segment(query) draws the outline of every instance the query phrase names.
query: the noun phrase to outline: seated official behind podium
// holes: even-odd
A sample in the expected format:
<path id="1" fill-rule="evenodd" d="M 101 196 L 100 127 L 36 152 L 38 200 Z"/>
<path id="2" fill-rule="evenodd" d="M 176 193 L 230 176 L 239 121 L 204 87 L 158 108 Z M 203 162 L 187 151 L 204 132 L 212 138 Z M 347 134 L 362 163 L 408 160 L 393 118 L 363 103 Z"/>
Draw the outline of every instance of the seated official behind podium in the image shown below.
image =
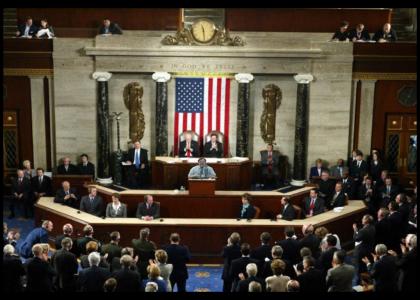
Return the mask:
<path id="1" fill-rule="evenodd" d="M 290 198 L 288 197 L 282 197 L 281 202 L 283 208 L 281 214 L 277 215 L 277 219 L 282 219 L 290 221 L 294 219 L 295 219 L 296 212 L 295 211 L 292 204 L 290 202 Z"/>
<path id="2" fill-rule="evenodd" d="M 120 199 L 120 195 L 117 193 L 113 193 L 112 196 L 112 202 L 107 204 L 106 211 L 106 217 L 108 218 L 127 217 L 127 208 L 126 204 L 121 203 L 119 199 Z"/>
<path id="3" fill-rule="evenodd" d="M 16 37 L 31 38 L 35 36 L 38 31 L 38 27 L 33 24 L 33 20 L 31 17 L 27 17 L 25 23 L 18 26 L 18 29 L 16 33 Z"/>
<path id="4" fill-rule="evenodd" d="M 118 24 L 114 23 L 110 23 L 112 22 L 107 18 L 103 20 L 103 24 L 99 29 L 99 34 L 110 34 L 108 35 L 117 34 L 122 34 L 122 31 Z"/>
<path id="5" fill-rule="evenodd" d="M 204 156 L 207 157 L 214 157 L 219 158 L 223 157 L 223 147 L 222 143 L 218 142 L 217 139 L 217 134 L 213 133 L 212 135 L 211 133 L 211 138 L 204 146 Z"/>
<path id="6" fill-rule="evenodd" d="M 159 204 L 154 202 L 153 200 L 153 196 L 151 195 L 145 195 L 144 198 L 144 202 L 138 204 L 136 215 L 136 217 L 145 220 L 149 220 L 158 219 L 160 216 L 160 206 Z"/>
<path id="7" fill-rule="evenodd" d="M 65 157 L 63 160 L 63 164 L 59 165 L 57 168 L 57 174 L 62 175 L 78 175 L 79 173 L 79 171 L 77 167 L 73 164 L 71 164 L 71 161 L 69 157 Z"/>
<path id="8" fill-rule="evenodd" d="M 346 199 L 347 195 L 344 193 L 343 188 L 343 183 L 340 181 L 335 184 L 335 192 L 332 197 L 328 205 L 329 205 L 329 208 L 332 209 L 336 207 L 341 207 L 345 205 L 346 203 Z"/>
<path id="9" fill-rule="evenodd" d="M 89 195 L 85 196 L 82 197 L 80 204 L 80 210 L 87 213 L 101 217 L 103 216 L 103 201 L 101 196 L 97 195 L 97 191 L 96 187 L 89 187 Z"/>
<path id="10" fill-rule="evenodd" d="M 184 135 L 185 140 L 181 142 L 180 141 L 179 152 L 179 157 L 197 157 L 201 154 L 199 154 L 199 149 L 198 142 L 192 140 L 192 134 L 189 132 L 185 132 Z"/>
<path id="11" fill-rule="evenodd" d="M 310 197 L 305 198 L 304 204 L 304 208 L 305 216 L 308 217 L 314 216 L 318 214 L 325 212 L 324 201 L 323 199 L 318 197 L 318 191 L 315 189 L 311 189 L 310 192 Z"/>
<path id="12" fill-rule="evenodd" d="M 247 193 L 246 193 L 242 195 L 242 203 L 239 214 L 239 219 L 252 219 L 255 217 L 256 211 L 254 207 L 251 203 L 251 195 Z"/>
<path id="13" fill-rule="evenodd" d="M 59 203 L 75 208 L 77 208 L 77 204 L 79 197 L 75 188 L 71 188 L 69 182 L 67 181 L 63 181 L 62 184 L 62 188 L 60 188 L 57 192 L 55 197 L 54 200 L 55 203 Z"/>
<path id="14" fill-rule="evenodd" d="M 188 177 L 190 179 L 202 179 L 215 178 L 216 176 L 216 172 L 215 174 L 214 169 L 206 164 L 206 159 L 202 157 L 198 161 L 199 165 L 192 167 L 189 172 Z"/>
<path id="15" fill-rule="evenodd" d="M 140 141 L 135 141 L 133 148 L 129 149 L 127 156 L 126 163 L 131 166 L 130 182 L 129 185 L 134 188 L 143 187 L 145 186 L 148 166 L 148 150 L 142 148 Z"/>
<path id="16" fill-rule="evenodd" d="M 81 158 L 81 163 L 78 164 L 79 174 L 84 175 L 90 175 L 94 177 L 95 175 L 95 168 L 94 164 L 88 161 L 88 156 L 87 154 L 83 154 L 79 157 Z"/>

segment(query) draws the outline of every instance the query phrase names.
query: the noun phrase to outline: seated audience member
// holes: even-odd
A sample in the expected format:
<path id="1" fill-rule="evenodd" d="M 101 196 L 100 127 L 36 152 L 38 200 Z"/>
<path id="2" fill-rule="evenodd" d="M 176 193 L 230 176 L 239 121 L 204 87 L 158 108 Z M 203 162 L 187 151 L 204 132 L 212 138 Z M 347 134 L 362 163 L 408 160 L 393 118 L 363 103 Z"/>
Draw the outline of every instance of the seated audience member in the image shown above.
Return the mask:
<path id="1" fill-rule="evenodd" d="M 262 270 L 262 267 L 264 263 L 265 259 L 271 260 L 272 259 L 271 254 L 271 249 L 272 247 L 270 246 L 271 234 L 268 232 L 262 232 L 260 236 L 261 245 L 253 250 L 251 252 L 251 258 L 255 259 L 259 261 L 258 266 L 259 270 Z"/>
<path id="2" fill-rule="evenodd" d="M 345 166 L 344 161 L 345 160 L 341 159 L 342 158 L 338 159 L 337 164 L 330 169 L 330 173 L 332 177 L 334 177 L 338 179 L 342 178 L 344 174 L 344 172 L 348 171 L 348 168 Z"/>
<path id="3" fill-rule="evenodd" d="M 104 284 L 107 279 L 111 277 L 109 270 L 104 268 L 99 267 L 100 262 L 101 260 L 99 252 L 93 252 L 88 255 L 89 267 L 84 269 L 79 272 L 78 281 L 78 289 L 82 292 L 102 292 Z"/>
<path id="4" fill-rule="evenodd" d="M 335 184 L 336 181 L 329 178 L 329 174 L 328 170 L 324 170 L 321 174 L 321 179 L 318 183 L 319 188 L 318 191 L 318 196 L 323 199 L 324 199 L 324 202 L 328 208 L 330 206 L 330 202 L 333 195 L 334 194 Z"/>
<path id="5" fill-rule="evenodd" d="M 297 280 L 299 283 L 301 292 L 310 293 L 324 293 L 326 290 L 326 281 L 323 272 L 315 268 L 315 258 L 307 256 L 303 260 L 303 272 L 298 272 Z"/>
<path id="6" fill-rule="evenodd" d="M 172 288 L 170 280 L 170 274 L 172 273 L 173 269 L 173 265 L 167 263 L 168 257 L 168 256 L 165 250 L 160 249 L 155 252 L 155 261 L 156 265 L 160 270 L 160 275 L 165 282 L 166 286 L 166 291 L 168 292 L 172 292 Z"/>
<path id="7" fill-rule="evenodd" d="M 273 273 L 273 276 L 268 277 L 265 279 L 266 285 L 266 290 L 269 292 L 286 292 L 287 290 L 287 284 L 290 279 L 290 277 L 282 275 L 285 273 L 286 266 L 285 262 L 280 259 L 274 259 L 271 264 L 271 268 Z"/>
<path id="8" fill-rule="evenodd" d="M 277 219 L 282 219 L 290 221 L 296 218 L 296 214 L 295 210 L 293 206 L 290 202 L 290 198 L 288 197 L 282 197 L 281 201 L 282 207 L 282 209 L 281 214 L 277 215 Z"/>
<path id="9" fill-rule="evenodd" d="M 403 227 L 403 218 L 401 213 L 398 209 L 398 205 L 395 201 L 391 201 L 388 205 L 389 215 L 388 214 L 388 219 L 390 226 L 390 230 L 388 234 L 389 238 L 389 245 L 391 249 L 400 253 L 400 241 L 404 234 Z"/>
<path id="10" fill-rule="evenodd" d="M 301 249 L 305 247 L 307 247 L 311 250 L 312 254 L 313 257 L 317 258 L 318 256 L 319 249 L 320 243 L 321 240 L 314 234 L 314 226 L 311 224 L 307 225 L 303 225 L 302 228 L 303 237 L 297 242 L 299 242 L 298 246 L 300 250 Z"/>
<path id="11" fill-rule="evenodd" d="M 210 141 L 206 142 L 204 146 L 204 157 L 211 157 L 222 158 L 223 156 L 223 144 L 218 141 L 217 140 L 217 134 L 213 133 L 212 135 L 211 133 Z"/>
<path id="12" fill-rule="evenodd" d="M 241 219 L 252 219 L 255 217 L 256 211 L 254 207 L 251 202 L 251 195 L 247 193 L 246 193 L 244 194 L 243 194 L 241 199 L 242 201 L 242 205 L 241 205 L 238 218 Z"/>
<path id="13" fill-rule="evenodd" d="M 366 267 L 362 260 L 366 256 L 370 255 L 373 252 L 375 243 L 375 227 L 373 224 L 373 217 L 367 214 L 363 216 L 362 221 L 363 228 L 359 229 L 356 223 L 353 224 L 353 228 L 354 232 L 353 239 L 355 242 L 355 247 L 353 255 L 353 260 L 354 258 L 353 264 L 356 269 L 356 277 L 361 273 L 366 272 Z"/>
<path id="14" fill-rule="evenodd" d="M 283 250 L 283 253 L 282 258 L 289 261 L 294 265 L 298 262 L 299 254 L 299 243 L 295 234 L 294 227 L 290 226 L 286 226 L 284 230 L 285 239 L 281 240 L 276 243 L 277 244 L 281 246 Z"/>
<path id="15" fill-rule="evenodd" d="M 60 188 L 57 192 L 55 197 L 54 200 L 55 203 L 59 203 L 75 208 L 77 208 L 78 204 L 79 196 L 77 193 L 76 189 L 70 187 L 70 183 L 67 181 L 63 181 L 62 184 L 62 188 Z"/>
<path id="16" fill-rule="evenodd" d="M 26 273 L 21 260 L 19 256 L 15 253 L 15 249 L 11 244 L 6 244 L 3 248 L 3 263 L 2 267 L 3 275 L 2 280 L 3 292 L 23 292 L 23 284 L 22 278 Z"/>
<path id="17" fill-rule="evenodd" d="M 112 193 L 112 202 L 107 204 L 106 210 L 106 214 L 105 214 L 107 218 L 123 218 L 127 217 L 127 208 L 126 204 L 121 203 L 119 199 L 120 199 L 120 194 L 116 193 Z"/>
<path id="18" fill-rule="evenodd" d="M 190 261 L 191 256 L 188 247 L 184 245 L 180 245 L 180 237 L 178 233 L 172 233 L 170 236 L 170 244 L 162 248 L 165 250 L 168 256 L 168 263 L 173 264 L 173 270 L 170 276 L 170 280 L 173 290 L 176 284 L 177 287 L 177 292 L 186 292 L 186 282 L 188 278 L 188 273 L 186 263 Z"/>
<path id="19" fill-rule="evenodd" d="M 343 21 L 340 26 L 339 30 L 335 32 L 332 38 L 330 39 L 333 41 L 349 41 L 349 37 L 347 29 L 348 29 L 349 24 L 347 21 Z"/>
<path id="20" fill-rule="evenodd" d="M 120 246 L 119 245 L 120 237 L 120 233 L 117 231 L 113 231 L 110 235 L 110 242 L 107 244 L 103 245 L 101 252 L 101 255 L 105 256 L 106 254 L 106 259 L 108 263 L 111 263 L 115 257 L 120 258 L 121 256 L 122 247 Z"/>
<path id="21" fill-rule="evenodd" d="M 32 189 L 34 193 L 35 197 L 35 201 L 36 201 L 41 197 L 47 196 L 51 196 L 52 194 L 52 183 L 51 178 L 45 175 L 44 174 L 44 169 L 42 168 L 37 168 L 36 171 L 37 172 L 37 176 L 32 178 L 31 181 Z"/>
<path id="22" fill-rule="evenodd" d="M 377 31 L 374 35 L 372 39 L 377 42 L 381 43 L 386 42 L 396 42 L 397 40 L 397 36 L 395 30 L 392 29 L 390 23 L 385 23 L 383 26 L 383 28 Z"/>
<path id="23" fill-rule="evenodd" d="M 27 17 L 26 20 L 27 21 L 23 24 L 18 26 L 18 29 L 16 33 L 16 37 L 31 38 L 35 36 L 38 30 L 37 25 L 36 27 L 33 23 L 33 19 L 31 17 Z"/>
<path id="24" fill-rule="evenodd" d="M 93 227 L 90 225 L 85 225 L 83 229 L 83 237 L 78 238 L 76 242 L 77 246 L 76 248 L 77 250 L 77 256 L 85 255 L 87 254 L 86 249 L 86 245 L 91 241 L 95 241 L 98 245 L 99 250 L 101 247 L 101 243 L 93 237 L 94 231 Z"/>
<path id="25" fill-rule="evenodd" d="M 378 196 L 380 200 L 380 206 L 383 207 L 387 207 L 389 202 L 394 201 L 398 193 L 398 187 L 392 183 L 392 178 L 388 176 L 385 180 L 385 185 L 378 189 Z"/>
<path id="26" fill-rule="evenodd" d="M 84 175 L 90 175 L 94 177 L 95 175 L 95 165 L 88 160 L 88 156 L 87 154 L 83 154 L 79 157 L 81 158 L 81 162 L 78 164 L 79 174 Z"/>
<path id="27" fill-rule="evenodd" d="M 29 179 L 25 177 L 23 170 L 17 170 L 17 178 L 12 178 L 12 185 L 11 190 L 13 197 L 10 203 L 10 213 L 9 218 L 15 218 L 15 205 L 23 206 L 24 212 L 24 217 L 27 218 L 33 216 L 33 199 L 31 191 L 31 184 Z"/>
<path id="28" fill-rule="evenodd" d="M 322 171 L 326 170 L 327 169 L 323 167 L 323 163 L 322 159 L 317 159 L 316 162 L 316 166 L 312 167 L 311 166 L 309 178 L 311 181 L 313 177 L 321 177 Z"/>
<path id="29" fill-rule="evenodd" d="M 285 269 L 284 274 L 292 278 L 295 278 L 296 276 L 292 263 L 288 260 L 283 258 L 283 248 L 279 245 L 274 245 L 271 250 L 271 255 L 272 259 L 266 258 L 264 261 L 264 263 L 261 268 L 259 274 L 259 278 L 260 277 L 264 280 L 268 277 L 273 275 L 272 271 L 271 266 L 272 261 L 276 259 L 281 259 L 285 264 Z"/>
<path id="30" fill-rule="evenodd" d="M 64 225 L 63 226 L 63 234 L 56 237 L 55 240 L 55 249 L 57 250 L 61 249 L 61 243 L 64 238 L 66 238 L 66 237 L 71 239 L 73 243 L 72 244 L 71 252 L 75 254 L 77 254 L 77 243 L 75 239 L 73 237 L 73 228 L 72 224 L 68 223 Z"/>
<path id="31" fill-rule="evenodd" d="M 375 243 L 380 244 L 384 244 L 388 247 L 390 247 L 390 242 L 389 237 L 390 229 L 391 231 L 390 224 L 388 218 L 389 212 L 387 208 L 380 208 L 377 213 L 377 221 L 375 224 Z"/>
<path id="32" fill-rule="evenodd" d="M 262 292 L 262 286 L 259 282 L 253 281 L 252 280 L 249 284 L 248 288 L 248 292 Z"/>
<path id="33" fill-rule="evenodd" d="M 384 186 L 385 186 L 385 184 L 386 178 L 390 177 L 388 175 L 388 170 L 382 170 L 380 176 L 380 177 L 375 184 L 375 187 L 378 189 Z"/>
<path id="34" fill-rule="evenodd" d="M 46 20 L 45 18 L 40 20 L 41 25 L 38 29 L 38 33 L 37 31 L 36 36 L 38 38 L 46 38 L 50 39 L 54 37 L 55 36 L 54 32 L 53 27 L 49 25 L 47 19 Z"/>
<path id="35" fill-rule="evenodd" d="M 270 179 L 274 179 L 277 187 L 278 186 L 280 185 L 280 178 L 279 161 L 280 155 L 279 151 L 273 151 L 273 147 L 272 143 L 267 145 L 267 150 L 260 151 L 261 157 L 261 165 L 262 169 L 261 172 L 263 179 L 263 181 L 264 185 L 268 185 L 267 184 Z"/>
<path id="36" fill-rule="evenodd" d="M 370 274 L 374 280 L 375 284 L 374 283 L 375 292 L 397 292 L 397 272 L 396 257 L 387 254 L 387 247 L 383 244 L 378 244 L 375 248 L 375 252 L 376 253 L 372 254 L 374 262 L 373 264 L 370 262 L 368 257 L 363 257 L 363 262 L 365 263 Z"/>
<path id="37" fill-rule="evenodd" d="M 22 244 L 21 245 L 19 250 L 19 254 L 24 258 L 28 258 L 31 257 L 32 253 L 32 248 L 35 244 L 44 243 L 48 243 L 49 240 L 48 237 L 49 232 L 51 232 L 53 228 L 53 224 L 52 222 L 48 220 L 44 220 L 42 223 L 41 227 L 34 228 L 26 237 Z"/>
<path id="38" fill-rule="evenodd" d="M 341 207 L 345 205 L 346 205 L 346 201 L 347 197 L 343 190 L 343 185 L 340 181 L 335 184 L 335 192 L 332 197 L 329 205 L 330 209 L 332 209 L 336 207 Z"/>
<path id="39" fill-rule="evenodd" d="M 103 216 L 103 201 L 101 196 L 97 195 L 97 188 L 93 186 L 88 187 L 89 195 L 85 196 L 83 196 L 80 202 L 80 210 L 87 213 L 101 217 Z"/>
<path id="40" fill-rule="evenodd" d="M 232 287 L 232 281 L 229 276 L 229 272 L 231 264 L 233 260 L 241 257 L 240 237 L 239 233 L 235 232 L 228 237 L 227 241 L 227 245 L 223 249 L 222 255 L 224 262 L 222 274 L 223 284 L 223 292 L 230 292 Z"/>
<path id="41" fill-rule="evenodd" d="M 72 238 L 65 237 L 61 242 L 61 249 L 54 252 L 51 258 L 51 265 L 55 270 L 57 274 L 56 281 L 56 285 L 59 291 L 75 292 L 77 287 L 76 284 L 76 278 L 74 275 L 78 273 L 78 262 L 76 256 L 71 251 L 73 244 Z"/>
<path id="42" fill-rule="evenodd" d="M 142 148 L 140 141 L 135 141 L 132 148 L 129 149 L 126 159 L 126 163 L 130 166 L 130 178 L 129 185 L 133 188 L 137 188 L 146 186 L 147 180 L 147 176 L 149 167 L 148 154 L 148 150 Z"/>
<path id="43" fill-rule="evenodd" d="M 179 150 L 179 154 L 178 152 L 179 157 L 199 157 L 200 155 L 198 142 L 193 140 L 192 138 L 192 134 L 189 132 L 185 132 L 184 135 L 185 140 L 181 142 L 180 141 Z"/>
<path id="44" fill-rule="evenodd" d="M 353 160 L 349 170 L 350 171 L 350 175 L 354 180 L 358 186 L 359 186 L 362 181 L 363 177 L 368 171 L 367 164 L 365 160 L 363 160 L 363 153 L 359 150 L 357 150 L 356 155 L 356 160 Z"/>
<path id="45" fill-rule="evenodd" d="M 358 199 L 363 200 L 366 205 L 367 205 L 369 212 L 369 213 L 376 212 L 379 207 L 377 195 L 377 191 L 372 183 L 372 179 L 370 177 L 366 177 L 364 183 L 359 187 L 358 198 Z"/>
<path id="46" fill-rule="evenodd" d="M 253 263 L 250 263 L 246 265 L 246 274 L 247 276 L 245 277 L 244 273 L 240 273 L 238 276 L 240 280 L 239 280 L 235 291 L 238 292 L 247 292 L 249 288 L 249 284 L 254 281 L 260 283 L 264 292 L 265 288 L 264 282 L 261 278 L 257 277 L 258 269 L 257 264 Z"/>
<path id="47" fill-rule="evenodd" d="M 117 283 L 116 279 L 112 277 L 106 280 L 104 284 L 104 292 L 114 292 L 116 291 Z"/>
<path id="48" fill-rule="evenodd" d="M 160 269 L 154 264 L 147 266 L 148 278 L 149 279 L 143 279 L 141 283 L 141 290 L 145 290 L 147 283 L 152 282 L 156 283 L 158 285 L 158 289 L 157 292 L 167 292 L 167 285 L 160 275 Z"/>
<path id="49" fill-rule="evenodd" d="M 132 239 L 132 244 L 134 251 L 134 255 L 139 257 L 137 264 L 138 270 L 142 279 L 147 279 L 147 267 L 150 259 L 153 259 L 155 255 L 156 245 L 153 241 L 149 241 L 150 232 L 150 228 L 142 228 L 139 233 L 139 239 Z"/>
<path id="50" fill-rule="evenodd" d="M 354 266 L 345 263 L 346 252 L 344 250 L 334 251 L 332 262 L 332 267 L 328 270 L 326 278 L 326 284 L 329 292 L 352 292 L 353 290 L 352 285 L 352 281 L 355 274 L 355 270 Z"/>
<path id="51" fill-rule="evenodd" d="M 355 190 L 355 185 L 352 178 L 350 177 L 349 176 L 349 171 L 347 170 L 348 171 L 344 171 L 343 176 L 341 179 L 342 185 L 343 183 L 343 189 L 344 193 L 348 195 L 349 199 L 352 200 L 356 198 L 357 197 L 357 193 Z"/>
<path id="52" fill-rule="evenodd" d="M 328 271 L 332 266 L 332 262 L 334 253 L 338 250 L 336 247 L 337 242 L 337 238 L 333 235 L 331 234 L 326 236 L 326 244 L 325 248 L 323 248 L 321 253 L 320 256 L 316 262 L 316 267 L 323 272 L 324 276 L 326 276 Z"/>
<path id="53" fill-rule="evenodd" d="M 59 165 L 57 168 L 57 174 L 62 175 L 78 175 L 79 173 L 79 171 L 77 167 L 73 164 L 71 164 L 71 161 L 69 157 L 64 157 L 63 160 L 63 164 Z"/>
<path id="54" fill-rule="evenodd" d="M 311 189 L 310 192 L 310 196 L 305 199 L 304 206 L 304 211 L 305 215 L 307 218 L 324 212 L 325 210 L 324 201 L 323 199 L 318 197 L 318 193 L 316 189 Z"/>
<path id="55" fill-rule="evenodd" d="M 214 169 L 206 164 L 206 159 L 203 157 L 198 159 L 198 161 L 199 165 L 192 167 L 189 172 L 188 177 L 189 179 L 193 179 L 204 178 L 202 179 L 211 178 L 215 178 L 216 176 Z"/>
<path id="56" fill-rule="evenodd" d="M 103 24 L 99 29 L 99 34 L 104 35 L 102 34 L 107 34 L 111 35 L 116 34 L 122 34 L 122 30 L 121 29 L 117 23 L 113 23 L 110 21 L 111 20 L 107 18 L 103 20 Z"/>
<path id="57" fill-rule="evenodd" d="M 48 261 L 49 244 L 45 243 L 37 243 L 31 247 L 33 257 L 26 261 L 27 281 L 26 292 L 54 292 L 53 279 L 57 274 L 51 266 Z"/>
<path id="58" fill-rule="evenodd" d="M 144 202 L 138 204 L 137 210 L 136 213 L 136 217 L 143 220 L 152 220 L 160 218 L 160 204 L 154 202 L 153 197 L 152 195 L 145 195 L 144 198 Z"/>
<path id="59" fill-rule="evenodd" d="M 22 164 L 23 168 L 24 176 L 25 177 L 30 180 L 34 177 L 36 172 L 31 166 L 31 162 L 28 160 L 24 160 Z"/>
<path id="60" fill-rule="evenodd" d="M 89 263 L 88 258 L 89 254 L 93 252 L 98 252 L 98 247 L 99 247 L 98 243 L 94 241 L 91 241 L 86 244 L 86 254 L 81 256 L 80 259 L 80 264 L 81 268 L 87 268 L 89 267 Z M 109 269 L 109 265 L 107 262 L 105 257 L 103 256 L 101 256 L 99 267 L 107 269 Z"/>
<path id="61" fill-rule="evenodd" d="M 355 29 L 350 30 L 348 37 L 350 41 L 355 42 L 366 42 L 371 40 L 370 34 L 369 33 L 365 28 L 364 24 L 360 23 L 354 28 Z"/>
<path id="62" fill-rule="evenodd" d="M 296 280 L 290 280 L 287 284 L 287 292 L 299 292 L 300 290 L 300 285 L 298 281 Z"/>
<path id="63" fill-rule="evenodd" d="M 373 151 L 372 154 L 372 159 L 369 163 L 368 165 L 369 169 L 369 174 L 371 175 L 373 182 L 373 183 L 375 186 L 377 181 L 378 182 L 381 177 L 381 174 L 384 168 L 383 162 L 380 160 L 379 156 L 379 152 L 375 151 Z"/>

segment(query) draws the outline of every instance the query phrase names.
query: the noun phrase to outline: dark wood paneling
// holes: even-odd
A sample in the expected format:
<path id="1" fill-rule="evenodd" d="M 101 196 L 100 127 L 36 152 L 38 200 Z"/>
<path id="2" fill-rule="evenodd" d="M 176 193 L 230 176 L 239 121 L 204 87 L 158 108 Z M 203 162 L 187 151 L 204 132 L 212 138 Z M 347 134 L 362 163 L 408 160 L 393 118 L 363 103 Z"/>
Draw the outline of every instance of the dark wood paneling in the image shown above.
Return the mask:
<path id="1" fill-rule="evenodd" d="M 229 30 L 236 31 L 251 31 L 296 32 L 331 32 L 331 34 L 337 30 L 344 19 L 350 23 L 350 28 L 354 27 L 359 23 L 363 23 L 369 32 L 374 32 L 382 27 L 384 23 L 389 22 L 391 17 L 391 10 L 387 9 L 319 9 L 275 8 L 261 8 L 257 9 L 253 8 L 228 8 L 226 11 L 226 26 Z"/>
<path id="2" fill-rule="evenodd" d="M 355 116 L 354 125 L 353 140 L 354 138 L 353 145 L 353 149 L 357 149 L 358 147 L 359 125 L 360 127 L 360 114 L 361 96 L 361 80 L 357 81 L 356 91 Z"/>
<path id="3" fill-rule="evenodd" d="M 36 69 L 53 69 L 53 60 L 52 56 L 53 46 L 53 40 L 43 39 L 28 39 L 7 38 L 3 39 L 4 44 L 3 53 L 3 60 L 4 68 L 13 68 Z"/>
<path id="4" fill-rule="evenodd" d="M 46 168 L 47 170 L 51 170 L 52 166 L 52 157 L 51 144 L 52 146 L 51 137 L 51 126 L 50 109 L 49 88 L 49 81 L 47 77 L 44 77 L 44 101 L 45 121 L 46 143 L 46 160 L 47 164 Z"/>
<path id="5" fill-rule="evenodd" d="M 49 39 L 34 39 L 14 38 L 3 38 L 3 51 L 16 51 L 39 52 L 53 52 L 53 40 Z"/>

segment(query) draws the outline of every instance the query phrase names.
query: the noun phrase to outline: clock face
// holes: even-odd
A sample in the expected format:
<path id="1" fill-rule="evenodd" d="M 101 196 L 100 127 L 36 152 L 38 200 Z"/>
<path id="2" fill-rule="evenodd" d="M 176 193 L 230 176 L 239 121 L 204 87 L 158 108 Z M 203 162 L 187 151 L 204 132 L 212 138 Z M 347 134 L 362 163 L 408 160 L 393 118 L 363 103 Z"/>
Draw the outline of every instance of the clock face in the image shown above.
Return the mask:
<path id="1" fill-rule="evenodd" d="M 193 23 L 191 29 L 192 34 L 195 40 L 201 43 L 205 43 L 209 42 L 214 38 L 216 31 L 216 27 L 214 23 L 210 20 L 204 19 L 200 19 Z"/>
<path id="2" fill-rule="evenodd" d="M 405 106 L 410 107 L 416 106 L 417 102 L 417 91 L 415 86 L 405 86 L 399 90 L 398 93 L 398 97 L 399 103 Z"/>

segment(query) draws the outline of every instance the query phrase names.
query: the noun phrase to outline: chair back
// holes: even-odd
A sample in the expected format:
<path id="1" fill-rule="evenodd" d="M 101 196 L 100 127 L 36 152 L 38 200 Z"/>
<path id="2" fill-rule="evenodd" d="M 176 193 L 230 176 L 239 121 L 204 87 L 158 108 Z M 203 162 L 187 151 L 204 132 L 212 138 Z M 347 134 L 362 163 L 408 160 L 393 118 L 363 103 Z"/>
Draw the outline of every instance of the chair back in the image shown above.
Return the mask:
<path id="1" fill-rule="evenodd" d="M 296 220 L 297 219 L 301 219 L 302 217 L 302 208 L 296 205 L 293 205 L 293 207 L 295 211 Z"/>
<path id="2" fill-rule="evenodd" d="M 199 142 L 199 136 L 196 132 L 191 130 L 189 130 L 182 132 L 179 136 L 179 142 L 181 142 L 185 140 L 185 136 L 183 136 L 187 133 L 190 133 L 192 136 L 192 140 L 198 142 Z"/>
<path id="3" fill-rule="evenodd" d="M 212 131 L 208 133 L 205 137 L 204 143 L 208 142 L 209 140 L 210 142 L 211 136 L 212 134 L 216 134 L 217 136 L 217 141 L 223 144 L 224 144 L 224 134 L 219 131 Z"/>
<path id="4" fill-rule="evenodd" d="M 261 213 L 261 209 L 259 207 L 255 206 L 254 207 L 254 208 L 256 212 L 254 217 L 255 219 L 259 219 Z"/>

